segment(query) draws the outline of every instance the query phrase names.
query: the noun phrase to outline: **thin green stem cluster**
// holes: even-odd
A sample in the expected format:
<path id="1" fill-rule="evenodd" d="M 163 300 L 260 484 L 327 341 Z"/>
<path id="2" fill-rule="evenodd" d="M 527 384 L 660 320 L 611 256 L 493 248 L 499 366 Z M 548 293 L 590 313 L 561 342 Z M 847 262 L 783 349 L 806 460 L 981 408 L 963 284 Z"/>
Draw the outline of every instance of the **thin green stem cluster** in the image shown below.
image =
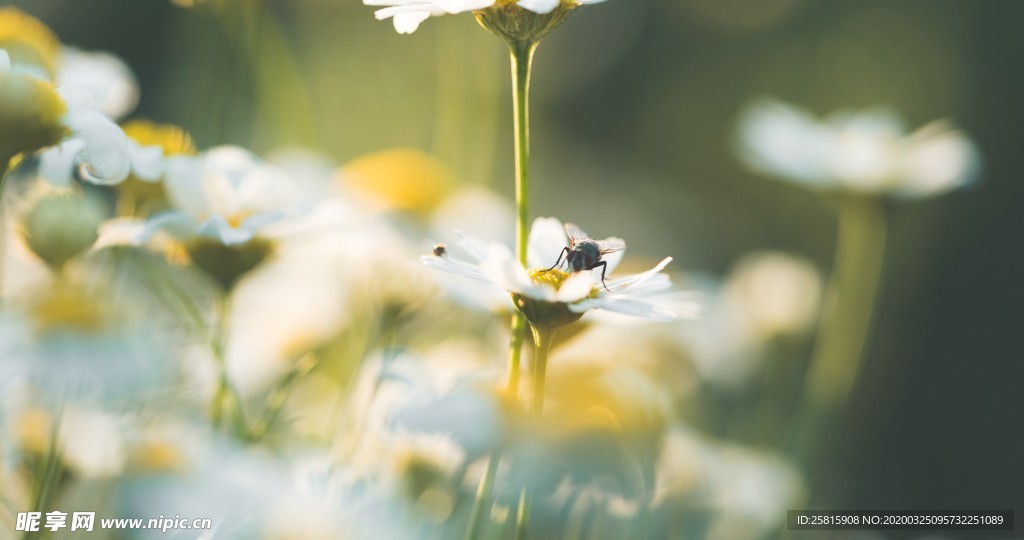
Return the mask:
<path id="1" fill-rule="evenodd" d="M 509 43 L 510 50 L 513 96 L 515 165 L 516 220 L 516 253 L 518 260 L 524 267 L 527 263 L 527 244 L 529 228 L 529 160 L 530 156 L 529 141 L 529 91 L 533 57 L 539 42 Z M 471 511 L 465 539 L 474 540 L 479 537 L 484 527 L 484 516 L 489 507 L 497 470 L 501 459 L 500 451 L 495 450 L 489 458 L 487 468 L 478 488 Z M 512 319 L 507 388 L 509 395 L 517 396 L 522 376 L 521 363 L 521 352 L 527 324 L 522 314 L 516 313 Z M 528 519 L 528 501 L 524 492 L 520 500 L 517 522 L 518 535 L 525 534 L 525 524 Z"/>

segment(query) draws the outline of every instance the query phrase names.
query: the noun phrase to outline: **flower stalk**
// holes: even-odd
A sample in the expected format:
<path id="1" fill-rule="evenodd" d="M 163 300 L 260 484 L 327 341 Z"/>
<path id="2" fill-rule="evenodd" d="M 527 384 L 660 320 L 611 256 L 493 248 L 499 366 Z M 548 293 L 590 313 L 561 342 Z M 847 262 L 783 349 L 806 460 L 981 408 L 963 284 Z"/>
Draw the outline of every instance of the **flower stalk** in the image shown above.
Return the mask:
<path id="1" fill-rule="evenodd" d="M 527 241 L 529 222 L 529 164 L 530 150 L 529 139 L 530 135 L 529 124 L 529 91 L 533 58 L 539 42 L 535 41 L 509 42 L 513 87 L 516 178 L 516 206 L 517 210 L 516 253 L 520 263 L 526 266 L 527 258 Z"/>
<path id="2" fill-rule="evenodd" d="M 527 242 L 529 231 L 529 91 L 533 58 L 539 41 L 516 42 L 509 41 L 513 96 L 516 212 L 516 255 L 520 263 L 525 265 L 527 261 Z M 474 540 L 480 536 L 486 508 L 490 502 L 498 466 L 501 459 L 500 451 L 495 450 L 489 458 L 487 468 L 478 488 L 473 504 L 466 533 L 465 540 Z M 510 395 L 517 396 L 521 378 L 521 352 L 527 325 L 523 315 L 517 312 L 512 317 L 507 389 Z M 520 517 L 523 510 L 520 505 Z"/>
<path id="3" fill-rule="evenodd" d="M 828 410 L 841 405 L 848 397 L 856 381 L 863 355 L 870 337 L 871 323 L 880 284 L 884 262 L 887 223 L 883 200 L 868 196 L 848 196 L 840 199 L 838 211 L 838 239 L 824 315 L 825 319 L 821 326 L 805 383 L 805 396 L 814 407 Z"/>
<path id="4" fill-rule="evenodd" d="M 226 361 L 226 351 L 231 309 L 230 291 L 228 291 L 223 298 L 217 311 L 217 319 L 214 332 L 212 348 L 217 369 L 217 386 L 210 407 L 210 415 L 213 426 L 218 427 L 224 418 L 225 414 L 224 404 L 227 400 L 234 409 L 234 428 L 237 435 L 244 439 L 248 437 L 248 432 L 240 397 L 228 377 Z"/>

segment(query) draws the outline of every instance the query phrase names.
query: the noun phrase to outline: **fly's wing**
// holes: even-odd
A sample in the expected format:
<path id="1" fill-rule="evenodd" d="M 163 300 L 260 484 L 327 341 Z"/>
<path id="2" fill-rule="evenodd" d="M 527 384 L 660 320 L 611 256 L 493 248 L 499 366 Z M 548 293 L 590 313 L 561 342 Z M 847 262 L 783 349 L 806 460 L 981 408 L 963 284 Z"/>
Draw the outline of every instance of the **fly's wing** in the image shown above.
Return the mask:
<path id="1" fill-rule="evenodd" d="M 587 234 L 575 224 L 569 223 L 565 223 L 564 226 L 568 237 L 570 249 L 574 248 L 581 241 L 589 238 Z"/>
<path id="2" fill-rule="evenodd" d="M 626 243 L 620 238 L 614 237 L 610 237 L 598 242 L 601 256 L 608 254 L 623 251 L 626 247 Z"/>

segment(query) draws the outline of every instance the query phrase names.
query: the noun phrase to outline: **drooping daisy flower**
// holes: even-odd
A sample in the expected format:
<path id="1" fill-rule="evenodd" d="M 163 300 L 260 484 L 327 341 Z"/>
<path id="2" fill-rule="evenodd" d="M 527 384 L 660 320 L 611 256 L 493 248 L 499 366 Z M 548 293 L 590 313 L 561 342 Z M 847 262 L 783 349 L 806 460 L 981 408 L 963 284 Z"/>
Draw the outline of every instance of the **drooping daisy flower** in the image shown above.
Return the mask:
<path id="1" fill-rule="evenodd" d="M 540 14 L 548 14 L 560 7 L 571 9 L 577 6 L 600 2 L 604 0 L 439 0 L 364 0 L 364 5 L 375 6 L 385 6 L 374 14 L 379 21 L 391 17 L 398 33 L 408 34 L 414 32 L 422 22 L 431 16 L 438 16 L 446 14 L 454 14 L 491 8 L 504 8 L 510 6 L 516 6 Z"/>
<path id="2" fill-rule="evenodd" d="M 978 172 L 980 161 L 976 148 L 966 136 L 942 120 L 932 122 L 908 134 L 897 116 L 890 111 L 878 109 L 855 112 L 836 112 L 821 120 L 801 109 L 774 99 L 762 99 L 748 108 L 740 118 L 738 149 L 741 158 L 754 170 L 807 186 L 869 194 L 920 197 L 939 194 L 970 183 Z"/>
<path id="3" fill-rule="evenodd" d="M 197 156 L 174 156 L 167 158 L 164 184 L 169 198 L 176 209 L 154 217 L 150 220 L 148 236 L 162 230 L 181 242 L 195 264 L 208 273 L 225 288 L 231 288 L 239 278 L 260 264 L 272 251 L 272 243 L 261 234 L 265 227 L 282 219 L 299 202 L 294 183 L 287 172 L 262 160 L 248 151 L 238 147 L 222 146 L 207 151 Z"/>
<path id="4" fill-rule="evenodd" d="M 175 156 L 167 159 L 165 185 L 169 197 L 177 210 L 160 217 L 159 224 L 174 233 L 186 236 L 197 236 L 217 240 L 226 245 L 244 244 L 257 236 L 264 227 L 280 219 L 286 209 L 297 203 L 291 178 L 283 169 L 266 162 L 243 148 L 231 146 L 219 146 L 211 149 L 197 156 Z"/>
<path id="5" fill-rule="evenodd" d="M 612 276 L 622 258 L 625 245 L 620 239 L 610 238 L 596 244 L 600 246 L 614 246 L 615 251 L 601 254 L 600 265 L 575 272 L 572 264 L 555 264 L 568 253 L 572 253 L 570 236 L 561 222 L 553 218 L 540 218 L 534 222 L 528 241 L 528 268 L 524 268 L 504 244 L 489 243 L 463 237 L 461 245 L 475 261 L 471 263 L 443 256 L 425 256 L 421 259 L 429 266 L 489 283 L 511 293 L 516 306 L 533 325 L 560 326 L 576 321 L 589 309 L 601 309 L 661 321 L 671 321 L 676 315 L 671 308 L 652 294 L 670 288 L 669 276 L 661 272 L 673 258 L 667 257 L 647 272 L 620 277 Z"/>
<path id="6" fill-rule="evenodd" d="M 114 184 L 122 181 L 131 173 L 132 151 L 127 138 L 120 127 L 93 107 L 92 96 L 84 90 L 73 87 L 63 87 L 55 90 L 49 81 L 14 72 L 7 52 L 0 48 L 0 117 L 13 119 L 12 125 L 19 126 L 8 135 L 0 138 L 0 157 L 8 159 L 20 153 L 46 147 L 40 154 L 39 173 L 44 179 L 59 187 L 69 187 L 76 174 L 83 179 L 98 184 Z M 11 137 L 13 141 L 7 142 L 5 137 Z"/>

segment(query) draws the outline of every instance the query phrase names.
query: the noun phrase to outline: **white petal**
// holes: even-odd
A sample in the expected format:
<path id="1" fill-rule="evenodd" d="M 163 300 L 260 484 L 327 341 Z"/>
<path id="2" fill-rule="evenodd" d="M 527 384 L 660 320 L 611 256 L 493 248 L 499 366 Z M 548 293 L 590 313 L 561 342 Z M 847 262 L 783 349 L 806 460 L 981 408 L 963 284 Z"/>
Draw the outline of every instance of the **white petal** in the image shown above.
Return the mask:
<path id="1" fill-rule="evenodd" d="M 569 303 L 578 301 L 587 297 L 591 292 L 595 284 L 599 279 L 599 275 L 593 272 L 578 272 L 564 281 L 557 292 L 556 299 L 559 302 Z"/>
<path id="2" fill-rule="evenodd" d="M 676 318 L 675 313 L 668 307 L 648 301 L 626 298 L 599 298 L 584 300 L 569 306 L 573 312 L 582 313 L 590 309 L 601 309 L 614 312 L 648 319 L 660 322 L 670 322 Z"/>
<path id="3" fill-rule="evenodd" d="M 430 11 L 412 11 L 414 12 L 400 13 L 393 15 L 393 23 L 397 32 L 401 34 L 410 34 L 416 31 L 421 23 L 431 16 Z"/>
<path id="4" fill-rule="evenodd" d="M 907 150 L 903 158 L 902 173 L 904 181 L 899 190 L 900 194 L 914 196 L 926 196 L 944 192 L 974 180 L 980 168 L 980 159 L 977 149 L 971 141 L 961 133 L 950 129 L 948 125 L 941 121 L 932 123 L 915 132 L 910 138 Z"/>
<path id="5" fill-rule="evenodd" d="M 544 14 L 550 13 L 552 11 L 560 5 L 560 0 L 521 0 L 516 4 L 523 8 L 537 13 Z"/>
<path id="6" fill-rule="evenodd" d="M 762 98 L 751 105 L 740 115 L 738 149 L 741 158 L 752 168 L 760 172 L 808 184 L 818 184 L 825 180 L 823 157 L 829 130 L 815 118 L 805 111 L 774 99 Z"/>
<path id="7" fill-rule="evenodd" d="M 494 256 L 483 259 L 480 264 L 480 269 L 483 274 L 488 280 L 509 291 L 517 293 L 530 286 L 532 282 L 524 269 L 510 257 L 504 256 Z"/>
<path id="8" fill-rule="evenodd" d="M 0 73 L 9 73 L 11 70 L 11 61 L 9 55 L 5 49 L 0 48 Z"/>
<path id="9" fill-rule="evenodd" d="M 40 153 L 38 174 L 45 180 L 56 187 L 67 188 L 72 185 L 74 169 L 77 165 L 78 155 L 85 150 L 86 144 L 84 140 L 73 138 L 65 141 Z"/>
<path id="10" fill-rule="evenodd" d="M 96 184 L 108 185 L 118 183 L 126 179 L 131 170 L 131 154 L 127 137 L 121 128 L 98 112 L 85 110 L 68 113 L 65 121 L 76 137 L 86 141 L 86 146 L 79 156 L 79 162 L 84 165 L 82 170 L 84 178 Z"/>
<path id="11" fill-rule="evenodd" d="M 72 85 L 70 86 L 63 86 L 56 89 L 58 93 L 64 102 L 69 113 L 86 110 L 95 110 L 95 103 L 92 95 L 84 88 Z"/>
<path id="12" fill-rule="evenodd" d="M 180 211 L 171 211 L 159 214 L 151 218 L 147 221 L 139 238 L 139 242 L 145 242 L 152 238 L 155 234 L 161 231 L 168 233 L 173 237 L 182 240 L 190 238 L 195 234 L 197 223 L 192 216 Z"/>
<path id="13" fill-rule="evenodd" d="M 634 286 L 638 286 L 651 278 L 660 272 L 672 261 L 672 257 L 665 257 L 660 263 L 650 270 L 641 274 L 627 276 L 607 282 L 607 286 L 613 293 L 627 290 Z"/>
<path id="14" fill-rule="evenodd" d="M 637 282 L 628 287 L 625 293 L 619 292 L 616 294 L 627 294 L 631 296 L 643 295 L 663 291 L 672 287 L 671 279 L 667 274 L 659 273 L 650 276 L 639 282 Z M 611 289 L 614 291 L 621 291 L 621 289 Z M 609 290 L 612 286 L 610 283 Z"/>
<path id="15" fill-rule="evenodd" d="M 531 268 L 547 268 L 553 266 L 564 248 L 568 248 L 568 239 L 563 224 L 556 218 L 539 218 L 534 221 L 529 235 L 527 247 L 527 265 Z"/>
<path id="16" fill-rule="evenodd" d="M 450 14 L 454 14 L 487 8 L 494 4 L 496 0 L 435 0 L 434 3 L 438 9 Z"/>
<path id="17" fill-rule="evenodd" d="M 164 160 L 163 149 L 158 146 L 142 146 L 130 140 L 132 170 L 133 174 L 141 180 L 152 182 L 156 181 L 164 174 Z"/>
<path id="18" fill-rule="evenodd" d="M 479 267 L 461 261 L 455 260 L 445 257 L 439 257 L 431 255 L 424 255 L 419 258 L 426 266 L 430 267 L 484 282 L 490 282 L 479 269 Z"/>
<path id="19" fill-rule="evenodd" d="M 200 157 L 184 156 L 172 156 L 165 160 L 166 171 L 164 179 L 164 185 L 169 198 L 174 205 L 196 218 L 210 214 L 210 209 L 203 188 L 203 174 L 202 161 Z"/>

